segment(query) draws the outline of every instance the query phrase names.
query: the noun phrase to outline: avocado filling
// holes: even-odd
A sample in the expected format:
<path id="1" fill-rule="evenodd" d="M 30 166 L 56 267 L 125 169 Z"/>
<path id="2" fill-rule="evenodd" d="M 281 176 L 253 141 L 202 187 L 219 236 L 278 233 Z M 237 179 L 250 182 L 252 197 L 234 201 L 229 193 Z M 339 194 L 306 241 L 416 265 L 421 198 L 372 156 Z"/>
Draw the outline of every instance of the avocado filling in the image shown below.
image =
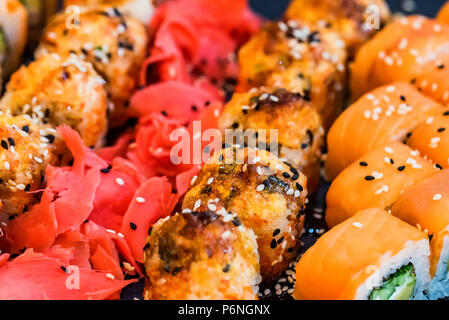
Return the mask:
<path id="1" fill-rule="evenodd" d="M 6 39 L 4 35 L 3 29 L 0 26 L 0 67 L 3 62 L 6 55 L 6 49 L 7 51 L 6 43 Z"/>
<path id="2" fill-rule="evenodd" d="M 378 288 L 373 290 L 370 295 L 370 300 L 409 300 L 413 293 L 415 287 L 416 281 L 416 277 L 414 268 L 411 263 L 402 267 L 393 274 L 386 279 L 382 285 Z"/>

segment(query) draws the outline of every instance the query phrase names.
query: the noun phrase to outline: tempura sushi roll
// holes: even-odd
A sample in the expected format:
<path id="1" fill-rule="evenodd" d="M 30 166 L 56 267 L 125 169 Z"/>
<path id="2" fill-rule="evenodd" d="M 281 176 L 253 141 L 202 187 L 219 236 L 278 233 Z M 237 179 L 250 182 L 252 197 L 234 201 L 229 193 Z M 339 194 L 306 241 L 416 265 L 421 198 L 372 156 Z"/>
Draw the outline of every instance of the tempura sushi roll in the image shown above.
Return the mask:
<path id="1" fill-rule="evenodd" d="M 219 127 L 226 138 L 227 134 L 234 133 L 238 135 L 240 131 L 243 139 L 243 134 L 249 134 L 252 139 L 250 129 L 254 137 L 253 142 L 260 148 L 271 147 L 273 143 L 277 143 L 278 157 L 297 168 L 308 177 L 308 189 L 311 193 L 317 188 L 320 177 L 320 167 L 322 149 L 324 144 L 324 130 L 322 126 L 320 115 L 312 108 L 311 104 L 300 95 L 289 92 L 284 89 L 261 89 L 245 93 L 235 93 L 232 99 L 226 106 L 219 120 Z"/>
<path id="2" fill-rule="evenodd" d="M 136 75 L 139 73 L 141 64 L 146 56 L 147 44 L 148 39 L 145 26 L 135 19 L 131 17 L 123 15 L 119 10 L 110 8 L 82 11 L 79 16 L 79 26 L 69 26 L 77 21 L 70 20 L 70 13 L 63 13 L 55 16 L 47 26 L 45 30 L 39 46 L 36 50 L 34 57 L 38 58 L 44 55 L 54 53 L 64 56 L 75 54 L 81 59 L 91 63 L 104 80 L 109 99 L 109 117 L 113 126 L 122 125 L 130 115 L 128 110 L 129 100 L 137 85 Z"/>
<path id="3" fill-rule="evenodd" d="M 294 20 L 275 23 L 269 23 L 239 51 L 240 70 L 238 92 L 246 92 L 255 87 L 283 88 L 289 91 L 302 95 L 306 100 L 310 100 L 312 105 L 322 118 L 326 130 L 342 109 L 346 72 L 346 51 L 344 43 L 335 32 L 327 29 L 314 29 Z"/>
<path id="4" fill-rule="evenodd" d="M 50 124 L 55 127 L 66 124 L 78 131 L 85 144 L 90 147 L 98 147 L 103 145 L 107 127 L 107 95 L 104 81 L 94 69 L 91 64 L 80 59 L 76 55 L 60 56 L 56 54 L 48 54 L 34 61 L 27 66 L 23 66 L 11 76 L 4 95 L 0 100 L 0 111 L 10 116 L 27 115 L 39 123 Z"/>
<path id="5" fill-rule="evenodd" d="M 449 258 L 449 170 L 444 170 L 436 174 L 407 189 L 398 199 L 392 208 L 392 214 L 409 223 L 419 228 L 431 237 L 431 247 L 432 251 L 431 264 L 431 273 L 433 279 L 429 287 L 428 294 L 431 299 L 436 299 L 449 296 L 449 276 L 448 272 Z"/>
<path id="6" fill-rule="evenodd" d="M 39 201 L 40 192 L 45 186 L 45 172 L 47 165 L 60 165 L 60 160 L 59 156 L 67 152 L 65 145 L 62 141 L 55 129 L 47 125 L 40 125 L 36 124 L 28 117 L 24 115 L 16 117 L 11 117 L 4 115 L 0 115 L 0 221 L 6 221 L 14 219 L 18 215 L 27 211 L 31 206 Z"/>
<path id="7" fill-rule="evenodd" d="M 391 141 L 404 141 L 410 133 L 431 115 L 443 109 L 442 105 L 423 95 L 410 84 L 403 82 L 397 82 L 376 89 L 366 94 L 345 110 L 333 124 L 328 134 L 328 153 L 325 164 L 327 177 L 333 179 L 344 169 L 366 153 L 381 145 Z"/>
<path id="8" fill-rule="evenodd" d="M 429 258 L 430 252 L 428 238 L 424 233 L 380 209 L 367 209 L 357 213 L 351 218 L 340 224 L 322 236 L 302 257 L 299 261 L 296 268 L 296 284 L 294 295 L 295 299 L 320 300 L 399 300 L 420 299 L 424 298 L 423 293 L 430 281 L 429 266 Z"/>
<path id="9" fill-rule="evenodd" d="M 443 168 L 449 168 L 449 110 L 446 109 L 446 111 L 442 111 L 423 119 L 424 121 L 417 129 L 412 132 L 407 142 L 411 147 L 419 150 L 422 155 L 426 156 L 433 161 L 439 166 Z"/>
<path id="10" fill-rule="evenodd" d="M 274 155 L 264 150 L 258 150 L 247 148 L 235 148 L 231 147 L 222 150 L 205 164 L 198 175 L 192 179 L 192 188 L 186 193 L 181 207 L 187 211 L 209 210 L 213 211 L 221 206 L 226 210 L 236 214 L 235 223 L 244 225 L 253 230 L 257 237 L 260 259 L 261 275 L 265 281 L 276 280 L 294 259 L 301 247 L 300 237 L 303 233 L 305 213 L 304 211 L 307 200 L 307 178 L 293 166 L 284 163 Z"/>
<path id="11" fill-rule="evenodd" d="M 232 214 L 220 209 L 216 212 L 194 212 L 175 214 L 172 218 L 162 219 L 149 230 L 149 235 L 144 251 L 145 265 L 147 277 L 144 298 L 148 300 L 256 300 L 260 280 L 259 267 L 259 259 L 256 238 L 253 232 L 242 225 L 237 225 L 232 219 Z"/>
<path id="12" fill-rule="evenodd" d="M 125 14 L 129 15 L 139 20 L 146 25 L 148 25 L 154 13 L 155 9 L 155 5 L 154 0 L 65 0 L 65 7 L 74 6 L 72 5 L 78 6 L 82 9 L 89 8 L 97 8 L 103 6 L 108 6 L 117 8 Z"/>
<path id="13" fill-rule="evenodd" d="M 21 61 L 23 52 L 26 45 L 28 32 L 27 28 L 27 14 L 26 10 L 19 0 L 4 0 L 0 2 L 0 72 L 1 70 L 0 86 L 1 88 L 1 79 L 6 79 L 19 65 Z"/>
<path id="14" fill-rule="evenodd" d="M 419 152 L 399 142 L 392 142 L 373 150 L 360 158 L 342 172 L 332 183 L 326 197 L 327 210 L 326 215 L 326 222 L 331 228 L 352 216 L 359 210 L 376 207 L 388 211 L 404 190 L 438 171 L 432 163 L 419 156 Z"/>
<path id="15" fill-rule="evenodd" d="M 396 81 L 403 81 L 410 82 L 427 94 L 436 99 L 440 99 L 445 97 L 444 91 L 448 91 L 446 98 L 449 98 L 449 87 L 444 81 L 436 82 L 439 78 L 436 74 L 440 72 L 448 72 L 443 69 L 439 70 L 444 60 L 448 61 L 449 49 L 449 26 L 432 19 L 419 16 L 411 16 L 397 19 L 388 25 L 371 40 L 364 44 L 359 51 L 354 62 L 351 67 L 351 92 L 354 99 L 379 86 Z M 427 74 L 429 78 L 423 77 Z"/>
<path id="16" fill-rule="evenodd" d="M 287 19 L 298 19 L 312 25 L 322 25 L 332 29 L 339 33 L 342 38 L 346 43 L 350 51 L 351 56 L 357 51 L 358 47 L 371 37 L 378 29 L 384 25 L 389 18 L 390 13 L 386 1 L 382 0 L 293 0 L 286 14 Z"/>

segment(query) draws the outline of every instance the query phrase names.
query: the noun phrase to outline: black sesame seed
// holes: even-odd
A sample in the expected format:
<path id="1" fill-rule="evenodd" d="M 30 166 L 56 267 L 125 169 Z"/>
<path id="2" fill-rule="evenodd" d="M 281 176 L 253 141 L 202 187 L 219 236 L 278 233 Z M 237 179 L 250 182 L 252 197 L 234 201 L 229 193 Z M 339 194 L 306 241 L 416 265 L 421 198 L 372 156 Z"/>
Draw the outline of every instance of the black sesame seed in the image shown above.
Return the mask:
<path id="1" fill-rule="evenodd" d="M 29 127 L 30 126 L 26 125 L 22 128 L 23 131 L 28 132 L 29 132 Z"/>
<path id="2" fill-rule="evenodd" d="M 198 107 L 196 105 L 192 105 L 191 108 L 192 111 L 197 112 L 198 111 Z"/>
<path id="3" fill-rule="evenodd" d="M 32 185 L 28 184 L 26 185 L 24 190 L 27 192 L 30 190 L 31 186 Z"/>
<path id="4" fill-rule="evenodd" d="M 298 183 L 296 183 L 296 185 L 297 189 L 301 192 L 304 190 L 303 186 Z"/>
<path id="5" fill-rule="evenodd" d="M 282 237 L 278 239 L 277 244 L 279 244 L 283 242 L 285 238 L 283 237 Z"/>
<path id="6" fill-rule="evenodd" d="M 399 168 L 398 166 L 398 171 L 402 172 L 403 171 L 404 171 L 406 167 L 404 166 L 400 166 Z"/>
<path id="7" fill-rule="evenodd" d="M 150 244 L 148 243 L 146 243 L 143 249 L 146 250 L 148 250 L 150 248 Z"/>
<path id="8" fill-rule="evenodd" d="M 364 167 L 368 166 L 368 163 L 363 161 L 361 163 L 360 161 L 360 166 Z"/>
<path id="9" fill-rule="evenodd" d="M 444 64 L 440 64 L 440 66 L 439 64 L 437 68 L 440 69 L 444 69 L 445 67 L 445 65 Z"/>
<path id="10" fill-rule="evenodd" d="M 443 116 L 449 116 L 449 111 L 447 111 L 443 113 Z"/>
<path id="11" fill-rule="evenodd" d="M 1 140 L 1 145 L 4 149 L 8 150 L 8 144 L 5 140 Z"/>
<path id="12" fill-rule="evenodd" d="M 62 266 L 59 267 L 65 272 L 67 271 L 66 267 Z"/>
<path id="13" fill-rule="evenodd" d="M 103 173 L 109 173 L 112 168 L 112 165 L 110 165 L 107 167 L 99 170 Z"/>
<path id="14" fill-rule="evenodd" d="M 8 137 L 8 141 L 11 146 L 15 146 L 15 141 L 12 137 Z"/>
<path id="15" fill-rule="evenodd" d="M 232 223 L 236 226 L 238 227 L 239 226 L 242 224 L 239 218 L 237 216 L 233 218 Z"/>
<path id="16" fill-rule="evenodd" d="M 445 128 L 439 128 L 438 131 L 440 133 L 445 131 L 447 129 Z"/>
<path id="17" fill-rule="evenodd" d="M 308 144 L 304 143 L 301 144 L 301 149 L 303 149 L 303 150 L 307 148 L 308 148 Z"/>
<path id="18" fill-rule="evenodd" d="M 168 116 L 167 112 L 164 110 L 160 112 L 162 113 L 161 114 L 166 117 Z"/>
<path id="19" fill-rule="evenodd" d="M 231 266 L 228 264 L 227 263 L 223 269 L 223 273 L 224 272 L 226 273 L 230 271 Z"/>
<path id="20" fill-rule="evenodd" d="M 405 102 L 406 100 L 405 96 L 401 95 L 400 97 L 401 101 Z"/>
<path id="21" fill-rule="evenodd" d="M 273 236 L 273 237 L 278 236 L 276 235 L 280 234 L 280 229 L 276 229 L 275 231 L 274 229 Z"/>
<path id="22" fill-rule="evenodd" d="M 437 169 L 442 170 L 443 169 L 442 166 L 437 163 L 436 162 L 435 166 Z"/>
<path id="23" fill-rule="evenodd" d="M 148 235 L 151 235 L 153 228 L 154 227 L 150 227 L 148 231 Z"/>
<path id="24" fill-rule="evenodd" d="M 53 134 L 49 134 L 45 136 L 49 141 L 49 143 L 53 143 L 55 140 L 55 136 Z"/>
<path id="25" fill-rule="evenodd" d="M 365 176 L 365 180 L 370 181 L 374 180 L 376 178 L 372 176 L 367 175 L 369 176 Z"/>
<path id="26" fill-rule="evenodd" d="M 211 102 L 210 101 L 206 101 L 205 104 L 206 108 L 207 107 L 209 106 Z"/>
<path id="27" fill-rule="evenodd" d="M 132 230 L 136 230 L 137 228 L 136 224 L 132 222 L 130 222 L 130 227 Z"/>
<path id="28" fill-rule="evenodd" d="M 394 161 L 394 159 L 390 158 L 390 163 L 392 164 L 396 163 Z"/>
<path id="29" fill-rule="evenodd" d="M 270 246 L 272 249 L 275 249 L 277 245 L 277 243 L 275 239 L 272 239 Z"/>
<path id="30" fill-rule="evenodd" d="M 282 175 L 286 178 L 290 178 L 291 176 L 289 173 L 285 172 L 283 172 Z"/>

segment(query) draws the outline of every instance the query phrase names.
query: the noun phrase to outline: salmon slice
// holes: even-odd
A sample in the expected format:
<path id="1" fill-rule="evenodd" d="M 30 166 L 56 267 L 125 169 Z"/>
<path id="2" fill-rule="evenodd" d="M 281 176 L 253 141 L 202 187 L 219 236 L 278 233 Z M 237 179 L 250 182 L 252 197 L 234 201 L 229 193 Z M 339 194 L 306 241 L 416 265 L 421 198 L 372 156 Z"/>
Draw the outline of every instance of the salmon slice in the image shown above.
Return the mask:
<path id="1" fill-rule="evenodd" d="M 353 162 L 373 149 L 390 141 L 403 141 L 411 131 L 415 129 L 428 116 L 443 108 L 440 104 L 423 95 L 410 84 L 403 82 L 397 82 L 377 89 L 365 95 L 343 112 L 330 129 L 328 137 L 328 152 L 326 164 L 326 175 L 332 179 Z"/>
<path id="2" fill-rule="evenodd" d="M 429 158 L 443 168 L 449 168 L 449 112 L 446 108 L 446 110 L 438 113 L 434 116 L 430 116 L 413 132 L 408 141 L 408 144 L 413 148 L 418 149 L 421 153 Z"/>
<path id="3" fill-rule="evenodd" d="M 438 171 L 432 163 L 419 156 L 419 152 L 399 142 L 391 142 L 365 155 L 343 171 L 333 182 L 328 192 L 326 200 L 327 205 L 326 222 L 330 228 L 352 216 L 359 210 L 375 207 L 388 210 L 393 203 L 397 200 L 402 191 Z"/>
<path id="4" fill-rule="evenodd" d="M 375 280 L 369 285 L 371 275 L 378 275 L 381 279 L 383 266 L 388 263 L 390 259 L 414 243 L 419 242 L 426 246 L 427 240 L 425 234 L 417 229 L 379 209 L 374 208 L 361 211 L 351 218 L 340 224 L 322 236 L 303 256 L 297 264 L 296 273 L 296 285 L 294 295 L 296 299 L 325 300 L 350 299 L 364 299 L 362 291 L 370 291 L 375 284 Z"/>
<path id="5" fill-rule="evenodd" d="M 395 20 L 364 45 L 359 51 L 354 62 L 351 67 L 352 76 L 351 81 L 351 88 L 353 100 L 365 93 L 381 85 L 396 81 L 410 81 L 419 85 L 415 79 L 421 75 L 427 74 L 428 70 L 432 70 L 439 65 L 441 59 L 446 59 L 449 51 L 449 25 L 442 24 L 436 20 L 418 16 L 410 16 Z M 433 97 L 431 89 L 428 93 Z"/>

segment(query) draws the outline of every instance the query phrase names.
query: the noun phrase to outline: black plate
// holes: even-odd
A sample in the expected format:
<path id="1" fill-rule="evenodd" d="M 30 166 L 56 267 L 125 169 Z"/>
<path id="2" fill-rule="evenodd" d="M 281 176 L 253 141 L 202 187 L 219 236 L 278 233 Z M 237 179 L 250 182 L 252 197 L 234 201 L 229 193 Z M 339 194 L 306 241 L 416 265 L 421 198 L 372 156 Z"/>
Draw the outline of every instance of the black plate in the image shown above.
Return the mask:
<path id="1" fill-rule="evenodd" d="M 322 180 L 317 194 L 312 196 L 306 213 L 305 232 L 301 239 L 304 244 L 302 252 L 311 246 L 327 229 L 324 219 L 325 203 L 325 196 L 329 186 L 330 185 Z M 445 0 L 388 0 L 392 13 L 416 14 L 420 14 L 428 16 L 435 16 L 441 6 L 444 4 Z M 294 287 L 294 282 L 293 275 L 295 266 L 293 263 L 287 271 L 282 276 L 277 283 L 261 285 L 260 291 L 262 299 L 292 299 L 288 291 Z M 290 1 L 288 0 L 250 0 L 250 4 L 255 11 L 269 19 L 276 20 L 281 18 Z M 139 283 L 128 286 L 122 290 L 122 299 L 142 299 L 142 293 L 144 285 L 143 279 Z"/>

